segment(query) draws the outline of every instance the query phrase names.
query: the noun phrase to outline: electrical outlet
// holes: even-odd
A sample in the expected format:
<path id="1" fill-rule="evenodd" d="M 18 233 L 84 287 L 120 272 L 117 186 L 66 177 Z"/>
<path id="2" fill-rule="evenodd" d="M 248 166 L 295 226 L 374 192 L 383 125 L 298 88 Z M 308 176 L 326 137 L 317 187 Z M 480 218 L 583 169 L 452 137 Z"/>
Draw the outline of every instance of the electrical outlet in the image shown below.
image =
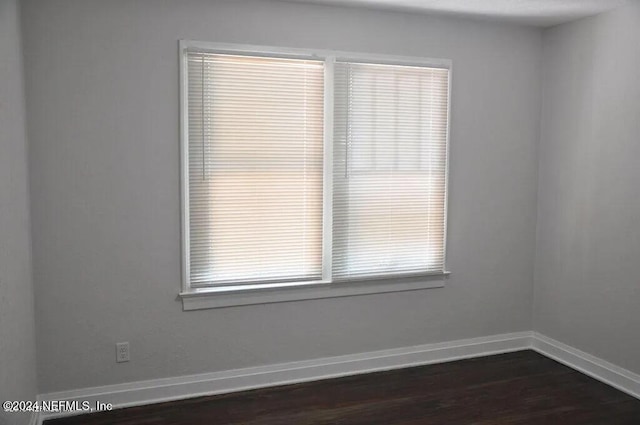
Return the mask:
<path id="1" fill-rule="evenodd" d="M 121 362 L 126 362 L 130 361 L 129 344 L 129 342 L 118 342 L 120 343 L 116 343 L 116 362 L 120 363 Z"/>

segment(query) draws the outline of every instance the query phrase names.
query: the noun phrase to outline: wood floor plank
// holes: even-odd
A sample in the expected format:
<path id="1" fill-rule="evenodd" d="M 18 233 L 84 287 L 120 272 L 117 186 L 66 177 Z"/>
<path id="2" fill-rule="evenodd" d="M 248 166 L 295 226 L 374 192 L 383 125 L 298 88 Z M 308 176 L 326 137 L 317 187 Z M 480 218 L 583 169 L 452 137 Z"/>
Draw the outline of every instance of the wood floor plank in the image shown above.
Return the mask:
<path id="1" fill-rule="evenodd" d="M 129 408 L 45 421 L 46 425 L 307 425 L 588 425 L 640 425 L 640 401 L 530 350 L 433 365 L 278 387 Z"/>

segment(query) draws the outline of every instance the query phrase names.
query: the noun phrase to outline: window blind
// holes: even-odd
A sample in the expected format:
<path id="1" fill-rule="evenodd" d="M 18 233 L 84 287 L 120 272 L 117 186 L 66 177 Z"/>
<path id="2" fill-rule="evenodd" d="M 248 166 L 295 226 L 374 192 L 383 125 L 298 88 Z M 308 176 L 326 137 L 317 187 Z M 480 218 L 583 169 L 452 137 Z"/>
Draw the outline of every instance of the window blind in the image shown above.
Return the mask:
<path id="1" fill-rule="evenodd" d="M 322 263 L 323 139 L 324 65 L 322 61 L 193 52 L 187 52 L 188 86 L 188 117 L 189 273 L 191 286 L 222 285 L 313 280 L 321 279 Z"/>
<path id="2" fill-rule="evenodd" d="M 448 99 L 449 73 L 448 69 L 341 62 L 335 65 L 334 110 L 333 207 L 333 254 L 332 267 L 334 280 L 373 276 L 432 273 L 444 271 Z"/>

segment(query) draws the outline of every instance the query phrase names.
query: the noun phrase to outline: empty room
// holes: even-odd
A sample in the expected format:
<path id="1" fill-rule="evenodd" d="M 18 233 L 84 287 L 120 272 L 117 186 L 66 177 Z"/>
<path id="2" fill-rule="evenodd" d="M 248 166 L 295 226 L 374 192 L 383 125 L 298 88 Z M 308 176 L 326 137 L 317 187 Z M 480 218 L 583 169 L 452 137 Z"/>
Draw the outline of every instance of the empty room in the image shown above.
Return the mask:
<path id="1" fill-rule="evenodd" d="M 640 0 L 0 0 L 0 402 L 0 425 L 640 425 Z"/>

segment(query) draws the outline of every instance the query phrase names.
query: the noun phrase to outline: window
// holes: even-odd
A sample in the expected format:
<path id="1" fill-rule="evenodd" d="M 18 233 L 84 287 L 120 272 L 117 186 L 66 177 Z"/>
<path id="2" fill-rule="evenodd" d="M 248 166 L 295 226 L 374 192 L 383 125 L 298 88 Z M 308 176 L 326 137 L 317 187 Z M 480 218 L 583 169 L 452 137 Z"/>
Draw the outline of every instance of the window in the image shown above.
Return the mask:
<path id="1" fill-rule="evenodd" d="M 252 283 L 309 281 L 322 279 L 323 122 L 324 62 L 317 61 L 202 53 L 188 53 L 189 127 L 189 145 L 190 283 L 192 287 L 215 285 L 247 285 Z"/>
<path id="2" fill-rule="evenodd" d="M 201 294 L 247 294 L 247 290 L 279 288 L 320 287 L 326 292 L 332 287 L 356 287 L 356 281 L 384 280 L 398 288 L 406 278 L 445 274 L 447 154 L 450 64 L 446 61 L 430 61 L 402 58 L 370 57 L 332 52 L 315 52 L 230 46 L 214 46 L 193 42 L 181 42 L 182 69 L 183 251 L 183 300 Z"/>
<path id="3" fill-rule="evenodd" d="M 333 279 L 387 275 L 432 273 L 444 271 L 445 183 L 446 177 L 448 93 L 448 70 L 429 68 L 342 62 L 337 62 L 335 70 L 335 113 L 333 195 Z"/>

